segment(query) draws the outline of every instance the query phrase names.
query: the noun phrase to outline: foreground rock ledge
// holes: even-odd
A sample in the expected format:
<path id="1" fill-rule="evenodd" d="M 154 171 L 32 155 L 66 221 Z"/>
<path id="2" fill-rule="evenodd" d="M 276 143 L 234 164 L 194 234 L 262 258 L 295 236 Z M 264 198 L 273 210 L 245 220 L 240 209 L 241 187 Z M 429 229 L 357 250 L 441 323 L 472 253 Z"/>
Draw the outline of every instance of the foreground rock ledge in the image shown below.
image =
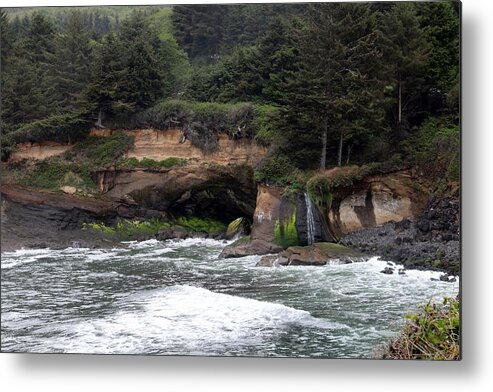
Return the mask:
<path id="1" fill-rule="evenodd" d="M 225 247 L 219 256 L 219 258 L 234 258 L 247 256 L 252 255 L 262 255 L 276 253 L 280 252 L 284 249 L 278 245 L 265 241 L 256 239 L 250 241 L 249 237 L 245 237 Z"/>
<path id="2" fill-rule="evenodd" d="M 309 246 L 296 246 L 290 247 L 276 255 L 267 255 L 262 257 L 257 266 L 279 266 L 298 265 L 321 266 L 328 264 L 345 264 L 363 260 L 363 254 L 338 244 L 330 243 L 317 243 Z"/>

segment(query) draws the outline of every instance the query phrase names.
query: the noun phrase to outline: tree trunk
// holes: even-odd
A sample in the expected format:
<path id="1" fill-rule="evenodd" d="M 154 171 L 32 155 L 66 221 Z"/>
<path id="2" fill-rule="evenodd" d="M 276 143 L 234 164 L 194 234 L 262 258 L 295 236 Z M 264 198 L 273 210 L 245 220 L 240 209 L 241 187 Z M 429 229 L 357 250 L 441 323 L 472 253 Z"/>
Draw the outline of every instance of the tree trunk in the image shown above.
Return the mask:
<path id="1" fill-rule="evenodd" d="M 346 165 L 349 165 L 350 159 L 351 150 L 351 146 L 352 145 L 348 144 L 347 149 L 347 156 Z"/>
<path id="2" fill-rule="evenodd" d="M 402 117 L 402 86 L 401 81 L 399 78 L 398 87 L 398 129 L 402 128 L 401 127 Z"/>
<path id="3" fill-rule="evenodd" d="M 344 134 L 342 130 L 341 129 L 339 142 L 338 155 L 338 166 L 341 166 L 342 164 L 342 158 L 343 144 L 343 140 Z"/>
<path id="4" fill-rule="evenodd" d="M 326 154 L 327 144 L 328 124 L 328 120 L 326 116 L 324 123 L 324 126 L 321 137 L 322 141 L 322 147 L 320 165 L 320 170 L 325 170 L 326 168 Z"/>
<path id="5" fill-rule="evenodd" d="M 99 128 L 104 128 L 104 126 L 102 124 L 102 112 L 100 109 L 98 113 L 98 117 L 97 121 L 95 125 Z"/>

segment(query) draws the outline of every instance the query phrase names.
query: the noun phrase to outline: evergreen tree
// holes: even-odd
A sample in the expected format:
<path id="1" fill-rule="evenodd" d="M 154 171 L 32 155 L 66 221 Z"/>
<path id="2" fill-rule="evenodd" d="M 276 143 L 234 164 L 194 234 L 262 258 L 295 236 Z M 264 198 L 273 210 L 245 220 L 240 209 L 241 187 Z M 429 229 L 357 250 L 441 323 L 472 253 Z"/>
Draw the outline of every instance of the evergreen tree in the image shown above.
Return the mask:
<path id="1" fill-rule="evenodd" d="M 56 111 L 75 111 L 79 109 L 81 97 L 89 78 L 91 49 L 89 45 L 89 31 L 83 14 L 79 11 L 74 11 L 69 14 L 62 30 L 56 37 L 54 43 L 54 53 L 49 55 L 49 68 L 47 78 L 48 89 L 50 104 Z"/>
<path id="2" fill-rule="evenodd" d="M 178 42 L 187 53 L 191 59 L 200 59 L 206 62 L 213 62 L 218 57 L 223 37 L 223 31 L 227 13 L 229 8 L 224 5 L 181 5 L 174 7 L 172 17 L 175 36 Z"/>
<path id="3" fill-rule="evenodd" d="M 270 22 L 266 32 L 259 40 L 258 44 L 259 50 L 258 60 L 260 64 L 259 69 L 260 75 L 262 79 L 262 96 L 266 99 L 279 104 L 283 103 L 284 95 L 284 88 L 289 78 L 293 78 L 293 76 L 299 68 L 296 61 L 299 54 L 299 50 L 296 45 L 296 32 L 302 28 L 300 20 L 296 18 L 290 18 L 274 17 Z"/>
<path id="4" fill-rule="evenodd" d="M 84 106 L 88 112 L 92 112 L 98 119 L 97 124 L 102 127 L 102 120 L 105 115 L 111 116 L 122 110 L 129 110 L 131 109 L 122 99 L 119 88 L 120 82 L 123 78 L 126 66 L 122 55 L 124 50 L 115 33 L 110 33 L 104 37 L 102 42 L 94 48 L 91 64 L 91 79 L 85 91 L 84 102 Z"/>
<path id="5" fill-rule="evenodd" d="M 400 3 L 395 5 L 390 12 L 383 14 L 381 28 L 381 49 L 384 54 L 385 72 L 387 76 L 391 93 L 395 103 L 393 107 L 395 136 L 399 142 L 406 136 L 406 126 L 409 118 L 413 115 L 416 108 L 416 103 L 419 99 L 423 89 L 424 75 L 428 53 L 428 49 L 416 10 L 416 6 L 412 3 Z"/>
<path id="6" fill-rule="evenodd" d="M 1 67 L 3 68 L 7 59 L 7 57 L 11 54 L 14 41 L 13 33 L 11 25 L 9 22 L 7 14 L 2 10 L 0 8 L 0 40 L 1 50 L 0 57 Z"/>
<path id="7" fill-rule="evenodd" d="M 120 81 L 119 92 L 122 96 L 122 100 L 135 110 L 140 110 L 148 107 L 154 103 L 161 95 L 162 91 L 162 76 L 159 59 L 160 43 L 159 39 L 155 33 L 151 30 L 146 22 L 145 16 L 141 13 L 134 13 L 131 17 L 124 22 L 119 33 L 119 38 L 121 43 L 121 47 L 124 48 L 125 70 Z"/>
<path id="8" fill-rule="evenodd" d="M 7 123 L 19 125 L 51 115 L 47 82 L 47 59 L 53 53 L 55 30 L 54 26 L 43 13 L 34 13 L 23 38 L 17 41 L 12 51 L 15 55 L 5 63 L 5 68 L 1 70 L 4 75 L 2 90 L 2 117 Z"/>
<path id="9" fill-rule="evenodd" d="M 39 65 L 46 63 L 47 59 L 46 54 L 53 53 L 54 47 L 55 27 L 52 21 L 46 17 L 46 15 L 40 12 L 35 12 L 30 19 L 29 26 L 27 29 L 25 38 L 21 41 L 20 46 L 22 53 L 22 55 L 29 59 L 30 61 Z"/>
<path id="10" fill-rule="evenodd" d="M 294 73 L 286 85 L 286 107 L 284 111 L 284 122 L 287 129 L 293 121 L 293 116 L 308 122 L 299 132 L 291 130 L 289 139 L 298 138 L 301 133 L 309 133 L 309 138 L 320 141 L 320 168 L 325 169 L 327 161 L 327 150 L 329 138 L 338 139 L 337 164 L 342 164 L 342 152 L 344 140 L 348 134 L 362 128 L 357 124 L 369 119 L 368 114 L 379 106 L 371 102 L 378 101 L 381 89 L 375 76 L 378 67 L 379 53 L 375 49 L 376 34 L 375 19 L 368 5 L 360 4 L 311 4 L 305 28 L 299 31 L 298 53 L 299 72 Z"/>
<path id="11" fill-rule="evenodd" d="M 438 3 L 424 3 L 420 4 L 421 25 L 424 32 L 424 39 L 428 42 L 429 52 L 427 60 L 427 68 L 426 77 L 431 85 L 444 90 L 450 89 L 455 83 L 457 79 L 459 71 L 459 56 L 460 54 L 459 41 L 460 36 L 459 15 L 452 2 L 440 2 Z"/>
<path id="12" fill-rule="evenodd" d="M 86 105 L 90 111 L 98 114 L 98 124 L 101 125 L 102 116 L 107 115 L 111 116 L 120 113 L 131 114 L 148 107 L 163 95 L 163 74 L 160 59 L 160 42 L 157 34 L 148 27 L 143 13 L 136 13 L 123 22 L 120 32 L 116 35 L 111 33 L 107 35 L 95 54 L 91 80 L 88 86 L 85 96 Z"/>

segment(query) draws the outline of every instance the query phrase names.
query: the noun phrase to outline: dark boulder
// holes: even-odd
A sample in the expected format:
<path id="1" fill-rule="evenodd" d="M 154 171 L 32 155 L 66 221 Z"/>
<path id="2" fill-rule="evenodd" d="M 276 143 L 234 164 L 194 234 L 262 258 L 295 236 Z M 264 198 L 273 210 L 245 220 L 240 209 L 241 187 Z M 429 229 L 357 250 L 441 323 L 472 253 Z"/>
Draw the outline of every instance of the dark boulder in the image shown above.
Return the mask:
<path id="1" fill-rule="evenodd" d="M 390 267 L 386 267 L 381 271 L 380 271 L 381 273 L 386 274 L 392 274 L 394 273 L 394 269 Z"/>
<path id="2" fill-rule="evenodd" d="M 278 245 L 266 241 L 260 240 L 249 240 L 248 238 L 244 238 L 237 241 L 232 244 L 225 247 L 219 256 L 221 258 L 231 258 L 242 257 L 252 255 L 262 255 L 281 252 L 283 248 Z"/>
<path id="3" fill-rule="evenodd" d="M 332 243 L 317 243 L 307 246 L 296 246 L 290 247 L 280 253 L 276 256 L 269 255 L 262 258 L 258 264 L 260 266 L 278 266 L 282 265 L 297 266 L 322 266 L 328 264 L 344 264 L 362 260 L 360 253 L 340 245 Z"/>
<path id="4" fill-rule="evenodd" d="M 184 228 L 179 226 L 170 226 L 172 227 L 161 229 L 160 229 L 156 236 L 157 239 L 162 241 L 170 239 L 184 239 L 188 237 L 189 235 L 188 231 Z"/>

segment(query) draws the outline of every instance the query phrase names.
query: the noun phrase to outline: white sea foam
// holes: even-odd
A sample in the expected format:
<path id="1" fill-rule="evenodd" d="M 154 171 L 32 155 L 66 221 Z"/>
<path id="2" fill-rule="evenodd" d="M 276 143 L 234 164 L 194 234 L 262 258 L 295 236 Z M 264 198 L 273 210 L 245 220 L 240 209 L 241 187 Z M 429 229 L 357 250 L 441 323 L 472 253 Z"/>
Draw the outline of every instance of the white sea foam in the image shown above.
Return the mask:
<path id="1" fill-rule="evenodd" d="M 2 253 L 1 262 L 1 268 L 6 269 L 15 267 L 19 265 L 35 262 L 40 259 L 52 256 L 55 251 L 48 249 L 22 249 L 11 252 L 6 252 Z"/>
<path id="2" fill-rule="evenodd" d="M 167 288 L 141 292 L 127 297 L 120 306 L 120 310 L 111 316 L 74 325 L 70 339 L 54 342 L 55 347 L 67 352 L 120 353 L 145 353 L 144 347 L 153 348 L 160 354 L 179 352 L 192 354 L 222 352 L 229 347 L 237 349 L 241 347 L 261 344 L 263 340 L 293 325 L 326 329 L 348 328 L 341 324 L 315 318 L 308 312 L 277 304 L 212 292 L 202 288 L 180 285 Z"/>

